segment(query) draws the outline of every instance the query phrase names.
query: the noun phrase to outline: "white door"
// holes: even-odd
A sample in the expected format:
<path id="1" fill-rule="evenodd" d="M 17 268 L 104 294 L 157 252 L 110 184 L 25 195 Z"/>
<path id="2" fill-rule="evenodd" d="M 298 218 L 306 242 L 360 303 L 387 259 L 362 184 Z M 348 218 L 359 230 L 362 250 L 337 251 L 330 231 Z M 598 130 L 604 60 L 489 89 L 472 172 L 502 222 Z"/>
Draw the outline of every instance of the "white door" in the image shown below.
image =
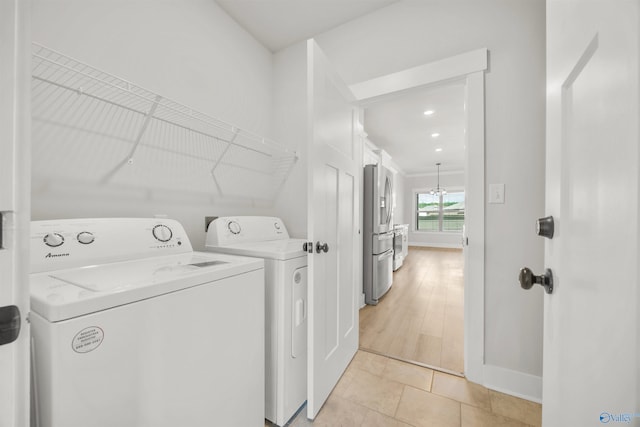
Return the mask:
<path id="1" fill-rule="evenodd" d="M 309 254 L 309 273 L 308 402 L 307 415 L 311 420 L 315 417 L 357 350 L 359 329 L 358 308 L 358 296 L 361 291 L 358 256 L 361 241 L 358 233 L 359 201 L 359 188 L 361 177 L 359 140 L 355 134 L 356 108 L 350 103 L 353 99 L 348 88 L 331 69 L 329 62 L 313 40 L 309 40 L 307 47 L 307 64 L 309 124 L 309 189 L 308 212 L 308 240 L 313 242 L 313 254 Z"/>
<path id="2" fill-rule="evenodd" d="M 555 218 L 555 236 L 546 242 L 545 261 L 553 273 L 555 287 L 552 294 L 545 294 L 543 390 L 543 426 L 640 425 L 639 374 L 639 297 L 638 207 L 639 35 L 638 30 L 640 6 L 638 0 L 564 1 L 549 0 L 547 4 L 547 154 L 546 172 L 547 213 Z"/>
<path id="3" fill-rule="evenodd" d="M 29 328 L 26 319 L 29 309 L 28 268 L 29 204 L 30 199 L 29 176 L 29 142 L 30 112 L 29 101 L 30 73 L 29 66 L 30 50 L 28 21 L 29 3 L 19 0 L 2 0 L 0 6 L 0 222 L 0 344 L 0 374 L 0 427 L 29 426 Z"/>

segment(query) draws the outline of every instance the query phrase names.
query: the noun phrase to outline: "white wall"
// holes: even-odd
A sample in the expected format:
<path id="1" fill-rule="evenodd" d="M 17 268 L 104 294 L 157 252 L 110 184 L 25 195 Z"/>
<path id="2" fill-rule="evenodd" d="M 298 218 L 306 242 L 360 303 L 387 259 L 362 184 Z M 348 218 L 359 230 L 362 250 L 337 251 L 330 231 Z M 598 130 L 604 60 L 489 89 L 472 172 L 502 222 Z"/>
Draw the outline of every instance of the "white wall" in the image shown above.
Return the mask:
<path id="1" fill-rule="evenodd" d="M 461 248 L 461 233 L 443 232 L 423 232 L 416 231 L 416 222 L 414 213 L 416 208 L 416 199 L 415 195 L 417 191 L 426 191 L 436 187 L 438 179 L 436 173 L 422 176 L 410 176 L 405 179 L 404 204 L 406 222 L 409 224 L 409 245 L 418 246 L 454 248 Z M 454 172 L 440 172 L 440 186 L 449 191 L 460 190 L 464 190 L 465 182 L 465 176 L 464 172 L 452 173 Z"/>
<path id="2" fill-rule="evenodd" d="M 274 54 L 274 67 L 273 76 L 274 98 L 273 108 L 274 114 L 274 138 L 299 154 L 299 158 L 288 179 L 279 195 L 274 207 L 275 215 L 281 217 L 286 225 L 290 235 L 297 238 L 305 238 L 307 234 L 307 198 L 308 194 L 307 143 L 307 55 L 306 42 L 300 42 Z"/>
<path id="3" fill-rule="evenodd" d="M 486 136 L 485 185 L 503 182 L 506 186 L 506 204 L 486 205 L 485 232 L 485 348 L 486 380 L 492 383 L 495 371 L 539 378 L 542 373 L 542 292 L 522 292 L 517 281 L 518 270 L 525 265 L 539 272 L 543 267 L 543 240 L 535 235 L 535 219 L 544 215 L 545 4 L 543 0 L 485 0 L 481 2 L 468 0 L 405 0 L 319 35 L 316 39 L 348 84 L 352 84 L 458 54 L 485 47 L 490 51 L 489 69 L 485 77 L 486 97 Z"/>
<path id="4" fill-rule="evenodd" d="M 272 54 L 242 29 L 211 0 L 174 1 L 170 0 L 33 0 L 33 40 L 176 101 L 251 131 L 271 137 L 272 119 Z M 272 213 L 270 206 L 247 201 L 214 199 L 202 195 L 162 191 L 143 192 L 125 187 L 88 186 L 79 182 L 73 185 L 51 182 L 48 186 L 34 189 L 32 197 L 32 219 L 109 216 L 150 216 L 163 213 L 184 223 L 196 250 L 204 246 L 204 215 L 256 214 Z"/>

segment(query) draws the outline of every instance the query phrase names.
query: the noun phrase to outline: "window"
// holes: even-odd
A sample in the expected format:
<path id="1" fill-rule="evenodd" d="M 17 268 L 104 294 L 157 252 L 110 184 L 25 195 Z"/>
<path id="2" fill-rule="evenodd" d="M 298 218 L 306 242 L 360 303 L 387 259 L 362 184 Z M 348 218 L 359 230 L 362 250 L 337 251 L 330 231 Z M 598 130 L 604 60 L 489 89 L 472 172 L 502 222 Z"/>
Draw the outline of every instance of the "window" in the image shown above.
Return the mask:
<path id="1" fill-rule="evenodd" d="M 416 214 L 416 227 L 417 231 L 446 232 L 461 232 L 464 224 L 465 200 L 463 191 L 446 193 L 440 196 L 427 193 L 417 193 Z"/>

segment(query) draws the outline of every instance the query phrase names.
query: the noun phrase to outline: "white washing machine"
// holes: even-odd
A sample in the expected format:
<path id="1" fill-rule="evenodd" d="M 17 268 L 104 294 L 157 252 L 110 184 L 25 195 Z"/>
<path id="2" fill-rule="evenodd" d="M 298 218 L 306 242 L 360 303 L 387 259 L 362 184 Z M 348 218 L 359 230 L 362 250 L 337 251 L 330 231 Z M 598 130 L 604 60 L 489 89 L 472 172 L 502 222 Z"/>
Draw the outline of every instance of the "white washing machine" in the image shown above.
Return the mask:
<path id="1" fill-rule="evenodd" d="M 261 258 L 265 260 L 265 366 L 265 418 L 282 427 L 306 401 L 307 349 L 307 254 L 303 249 L 304 239 L 291 239 L 281 219 L 273 217 L 240 216 L 217 218 L 209 224 L 206 241 L 206 249 L 210 251 Z"/>
<path id="2" fill-rule="evenodd" d="M 259 259 L 193 251 L 183 227 L 176 221 L 165 219 L 76 219 L 31 222 L 31 284 L 32 375 L 33 387 L 32 424 L 41 427 L 108 427 L 121 426 L 142 427 L 263 426 L 264 419 L 264 262 Z"/>

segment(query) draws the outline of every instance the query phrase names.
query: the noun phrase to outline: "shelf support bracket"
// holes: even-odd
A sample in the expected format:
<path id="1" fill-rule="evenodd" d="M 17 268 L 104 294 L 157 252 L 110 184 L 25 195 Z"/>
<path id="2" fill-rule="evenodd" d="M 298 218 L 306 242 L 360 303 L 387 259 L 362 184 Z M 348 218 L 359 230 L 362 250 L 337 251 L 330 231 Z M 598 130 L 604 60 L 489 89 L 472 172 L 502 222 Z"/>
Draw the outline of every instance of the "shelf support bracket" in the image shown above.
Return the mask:
<path id="1" fill-rule="evenodd" d="M 213 166 L 210 173 L 218 191 L 219 195 L 223 196 L 224 194 L 217 179 L 215 175 L 215 171 L 218 166 L 221 162 L 230 148 L 232 146 L 240 131 L 239 129 L 233 128 L 234 135 L 231 138 L 227 143 L 227 145 L 222 153 Z"/>
<path id="2" fill-rule="evenodd" d="M 126 164 L 132 164 L 134 155 L 150 122 L 153 117 L 162 98 L 160 95 L 156 95 L 153 104 L 145 116 L 144 121 L 142 125 L 134 142 L 134 144 L 131 150 L 127 156 L 113 168 L 110 172 L 105 175 L 101 181 L 101 184 L 105 184 Z"/>

